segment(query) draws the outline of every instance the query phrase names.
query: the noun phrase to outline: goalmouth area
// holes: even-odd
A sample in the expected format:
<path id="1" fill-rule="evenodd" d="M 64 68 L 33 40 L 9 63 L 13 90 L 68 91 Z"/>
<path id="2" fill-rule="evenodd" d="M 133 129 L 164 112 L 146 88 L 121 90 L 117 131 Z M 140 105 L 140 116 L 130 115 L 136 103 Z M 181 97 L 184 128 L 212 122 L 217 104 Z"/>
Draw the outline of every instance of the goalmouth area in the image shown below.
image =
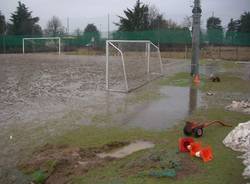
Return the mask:
<path id="1" fill-rule="evenodd" d="M 160 50 L 155 44 L 148 40 L 107 40 L 106 43 L 106 90 L 112 91 L 123 92 L 128 92 L 138 88 L 144 85 L 148 82 L 154 78 L 163 74 L 162 60 Z M 112 80 L 116 76 L 111 73 L 115 71 L 110 65 L 111 62 L 116 62 L 119 67 L 115 69 L 118 70 L 118 75 L 123 77 L 124 82 L 122 83 L 120 87 L 116 88 L 113 85 Z M 135 82 L 130 80 L 134 75 L 133 79 L 138 81 L 137 83 L 133 83 Z M 132 68 L 136 69 L 131 71 Z"/>
<path id="2" fill-rule="evenodd" d="M 25 48 L 25 42 L 27 46 L 27 42 L 30 42 L 31 46 L 31 47 L 35 48 L 33 47 L 38 47 L 40 44 L 40 47 L 46 47 L 48 44 L 49 43 L 50 45 L 54 45 L 55 49 L 58 53 L 60 56 L 61 52 L 61 38 L 59 37 L 36 37 L 38 38 L 32 37 L 34 38 L 23 38 L 22 41 L 22 52 L 24 55 L 26 51 Z M 50 42 L 45 42 L 48 41 L 57 41 L 52 43 Z M 41 45 L 41 41 L 46 41 L 42 43 L 42 46 Z M 35 42 L 39 41 L 38 42 L 38 43 Z"/>

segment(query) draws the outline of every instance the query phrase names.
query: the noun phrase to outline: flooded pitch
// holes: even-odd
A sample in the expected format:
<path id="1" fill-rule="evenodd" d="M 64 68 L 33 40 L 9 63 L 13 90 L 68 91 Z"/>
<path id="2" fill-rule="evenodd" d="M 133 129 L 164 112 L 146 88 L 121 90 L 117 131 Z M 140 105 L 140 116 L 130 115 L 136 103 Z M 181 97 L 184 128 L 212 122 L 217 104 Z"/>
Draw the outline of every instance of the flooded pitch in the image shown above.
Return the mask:
<path id="1" fill-rule="evenodd" d="M 129 94 L 113 93 L 107 93 L 105 90 L 105 56 L 63 56 L 34 54 L 34 55 L 14 55 L 0 55 L 0 129 L 0 183 L 25 183 L 25 177 L 15 169 L 18 162 L 21 158 L 28 157 L 30 153 L 40 146 L 46 144 L 47 140 L 78 128 L 83 125 L 110 126 L 119 126 L 127 128 L 136 127 L 152 130 L 160 130 L 171 127 L 191 114 L 197 108 L 203 105 L 203 94 L 195 88 L 189 87 L 181 87 L 161 86 L 153 82 Z M 164 58 L 163 63 L 164 76 L 169 76 L 179 72 L 187 72 L 189 68 L 188 62 L 168 60 Z M 216 64 L 200 69 L 206 75 L 223 71 Z M 249 78 L 249 67 L 247 72 L 242 74 L 242 78 Z M 137 72 L 136 67 L 130 67 L 131 72 Z M 116 78 L 118 84 L 121 78 Z M 117 64 L 113 63 L 115 69 Z M 217 99 L 215 95 L 212 99 Z"/>
<path id="2" fill-rule="evenodd" d="M 158 130 L 171 127 L 181 120 L 182 120 L 192 113 L 195 109 L 201 105 L 201 95 L 197 88 L 193 87 L 179 87 L 168 86 L 160 88 L 160 92 L 163 97 L 158 100 L 154 101 L 147 104 L 137 113 L 128 120 L 127 125 L 137 127 L 154 130 Z"/>
<path id="3" fill-rule="evenodd" d="M 112 121 L 121 120 L 120 115 L 127 116 L 123 109 L 118 110 L 128 97 L 126 94 L 113 93 L 107 94 L 105 90 L 105 56 L 70 56 L 64 55 L 60 56 L 45 54 L 30 54 L 24 55 L 10 54 L 8 55 L 0 55 L 0 61 L 1 65 L 0 70 L 0 140 L 0 183 L 22 183 L 24 176 L 15 169 L 16 165 L 21 158 L 28 157 L 30 153 L 38 147 L 46 143 L 48 139 L 61 135 L 84 124 L 93 124 L 104 121 L 106 127 Z M 171 61 L 164 59 L 163 64 L 164 74 L 170 75 L 187 69 L 187 64 L 182 61 Z M 128 104 L 128 108 L 136 112 L 145 104 L 138 105 L 136 101 Z M 132 65 L 129 72 L 131 73 L 139 71 Z M 116 84 L 122 79 L 113 77 Z M 111 64 L 116 68 L 116 62 Z M 129 80 L 133 79 L 133 74 Z M 102 126 L 100 123 L 96 126 Z M 108 118 L 114 115 L 114 117 Z"/>

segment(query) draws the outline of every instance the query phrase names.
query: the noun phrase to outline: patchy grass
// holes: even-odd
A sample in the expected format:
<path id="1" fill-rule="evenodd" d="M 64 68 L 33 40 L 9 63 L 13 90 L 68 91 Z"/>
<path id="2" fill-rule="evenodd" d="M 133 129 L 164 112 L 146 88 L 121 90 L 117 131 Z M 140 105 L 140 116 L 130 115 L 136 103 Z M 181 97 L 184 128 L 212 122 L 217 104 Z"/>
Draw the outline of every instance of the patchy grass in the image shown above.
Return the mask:
<path id="1" fill-rule="evenodd" d="M 43 184 L 45 182 L 47 177 L 45 173 L 44 172 L 39 170 L 40 171 L 36 171 L 31 175 L 32 181 L 36 183 L 37 184 Z"/>
<path id="2" fill-rule="evenodd" d="M 215 91 L 223 91 L 228 93 L 235 92 L 248 93 L 250 92 L 250 88 L 249 81 L 245 80 L 242 79 L 242 78 L 225 73 L 220 75 L 221 81 L 220 83 L 216 83 L 209 81 L 207 81 L 203 87 L 201 89 L 205 91 L 210 91 L 208 90 Z"/>
<path id="3" fill-rule="evenodd" d="M 132 128 L 128 128 L 125 126 L 115 126 L 115 122 L 107 126 L 100 126 L 100 122 L 108 122 L 112 120 L 112 114 L 108 115 L 97 114 L 89 118 L 97 125 L 86 126 L 82 125 L 59 136 L 51 138 L 48 142 L 54 145 L 66 145 L 72 147 L 78 147 L 81 149 L 97 147 L 102 147 L 113 142 L 127 142 L 137 140 L 147 140 L 155 143 L 155 147 L 152 149 L 140 151 L 122 159 L 114 159 L 100 166 L 91 168 L 86 172 L 72 178 L 72 182 L 78 184 L 141 184 L 167 183 L 178 184 L 212 184 L 216 183 L 225 184 L 245 183 L 250 182 L 250 180 L 244 180 L 241 174 L 244 168 L 241 160 L 236 158 L 239 154 L 225 147 L 222 142 L 225 137 L 233 128 L 223 127 L 219 125 L 214 125 L 204 129 L 204 136 L 198 140 L 205 146 L 209 145 L 213 148 L 214 158 L 211 162 L 205 164 L 200 159 L 196 158 L 190 157 L 188 153 L 178 153 L 178 139 L 184 136 L 183 132 L 184 121 L 180 122 L 178 126 L 166 130 L 154 131 Z M 250 116 L 242 113 L 225 111 L 222 107 L 209 107 L 206 109 L 199 109 L 186 119 L 202 122 L 206 122 L 212 120 L 221 120 L 236 127 L 238 123 L 249 121 Z M 202 91 L 234 92 L 249 93 L 250 89 L 249 82 L 227 73 L 223 73 L 220 75 L 222 82 L 218 83 L 214 83 L 207 81 L 203 75 L 200 87 Z M 158 90 L 144 90 L 142 89 L 128 95 L 127 102 L 132 104 L 139 103 L 151 100 L 159 99 L 161 96 Z M 160 85 L 189 86 L 191 82 L 189 74 L 181 72 L 171 77 L 162 79 L 156 82 Z M 152 171 L 156 171 L 169 168 L 171 162 L 180 162 L 183 170 L 177 171 L 177 177 L 161 178 L 149 176 L 148 173 Z M 71 113 L 63 118 L 65 122 L 76 121 L 80 120 L 83 116 L 78 113 Z M 43 164 L 52 170 L 55 168 L 55 159 Z M 35 177 L 39 181 L 41 177 L 41 173 L 37 173 Z M 122 112 L 122 109 L 117 109 L 117 113 Z"/>
<path id="4" fill-rule="evenodd" d="M 161 85 L 165 86 L 166 85 L 172 86 L 185 87 L 189 87 L 190 85 L 194 85 L 193 80 L 193 79 L 190 75 L 189 73 L 185 72 L 179 72 L 181 73 L 176 73 L 175 75 L 168 77 L 162 78 L 164 79 L 159 80 L 158 84 Z M 203 87 L 205 84 L 206 78 L 208 78 L 204 75 L 200 75 L 201 81 L 200 85 L 199 86 L 199 87 Z"/>
<path id="5" fill-rule="evenodd" d="M 95 126 L 82 126 L 75 130 L 71 131 L 56 139 L 52 141 L 56 144 L 78 146 L 84 148 L 84 147 L 93 146 L 95 147 L 104 145 L 114 141 L 131 141 L 139 139 L 142 139 L 157 140 L 158 133 L 154 133 L 145 131 L 141 129 L 125 129 L 117 127 L 102 127 L 98 128 Z"/>
<path id="6" fill-rule="evenodd" d="M 111 142 L 118 141 L 131 141 L 140 139 L 152 141 L 156 144 L 155 148 L 138 152 L 131 155 L 125 158 L 111 161 L 100 167 L 91 169 L 82 176 L 73 178 L 73 183 L 85 184 L 86 183 L 108 184 L 113 183 L 146 183 L 150 184 L 157 183 L 169 183 L 178 184 L 182 183 L 189 184 L 198 183 L 202 184 L 204 183 L 211 184 L 216 183 L 227 184 L 242 183 L 246 182 L 242 178 L 241 174 L 244 168 L 239 159 L 236 158 L 238 154 L 226 148 L 222 143 L 225 136 L 233 129 L 216 125 L 206 128 L 203 137 L 199 139 L 205 145 L 211 145 L 214 152 L 214 160 L 206 164 L 203 163 L 200 159 L 192 158 L 186 153 L 181 154 L 177 152 L 178 144 L 178 138 L 183 136 L 182 129 L 185 122 L 182 122 L 178 125 L 170 130 L 158 131 L 148 131 L 140 129 L 128 129 L 116 126 L 110 127 L 82 126 L 61 136 L 51 140 L 50 142 L 57 145 L 64 145 L 77 146 L 82 148 L 95 147 L 100 147 Z M 158 154 L 164 158 L 160 165 L 166 167 L 170 161 L 173 161 L 185 159 L 190 161 L 191 163 L 181 166 L 188 170 L 192 170 L 192 168 L 198 168 L 198 170 L 189 172 L 185 177 L 169 178 L 157 178 L 149 176 L 145 173 L 152 171 L 161 169 L 161 167 L 145 162 L 144 158 L 148 158 L 148 155 L 156 155 Z M 189 119 L 194 119 L 202 122 L 216 119 L 224 121 L 235 126 L 240 122 L 244 122 L 250 119 L 250 115 L 244 115 L 240 113 L 226 111 L 222 109 L 211 109 L 197 110 Z"/>
<path id="7" fill-rule="evenodd" d="M 143 102 L 156 100 L 161 98 L 161 94 L 160 94 L 159 90 L 155 90 L 155 88 L 151 89 L 153 88 L 145 89 L 146 86 L 142 87 L 144 88 L 139 89 L 133 93 L 130 93 L 126 99 L 127 102 L 131 104 L 139 103 L 143 103 Z"/>
<path id="8" fill-rule="evenodd" d="M 167 85 L 183 87 L 190 86 L 191 82 L 191 78 L 189 73 L 185 72 L 182 72 L 178 73 L 172 76 L 163 78 L 164 79 L 159 80 L 159 85 Z"/>
<path id="9" fill-rule="evenodd" d="M 249 93 L 250 89 L 249 81 L 228 73 L 222 73 L 220 74 L 221 82 L 218 82 L 220 83 L 210 81 L 208 78 L 203 75 L 201 75 L 201 82 L 199 86 L 200 89 L 205 92 L 210 91 L 212 91 L 217 92 L 215 91 L 223 92 L 223 91 L 228 93 L 237 92 L 245 93 Z M 170 85 L 175 86 L 186 87 L 192 85 L 192 79 L 188 73 L 181 72 L 173 76 L 165 78 L 159 81 L 160 86 L 161 85 Z"/>
<path id="10" fill-rule="evenodd" d="M 114 120 L 112 120 L 112 115 L 110 114 L 96 114 L 92 116 L 91 121 L 93 123 L 98 124 L 102 123 L 107 124 L 105 123 L 110 123 Z"/>

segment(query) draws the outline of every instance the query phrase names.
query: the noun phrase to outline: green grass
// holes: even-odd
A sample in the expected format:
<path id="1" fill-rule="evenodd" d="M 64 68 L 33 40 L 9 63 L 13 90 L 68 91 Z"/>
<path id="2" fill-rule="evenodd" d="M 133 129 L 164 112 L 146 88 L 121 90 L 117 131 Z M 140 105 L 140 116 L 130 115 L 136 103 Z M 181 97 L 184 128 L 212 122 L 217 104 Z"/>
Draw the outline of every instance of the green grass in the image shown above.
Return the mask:
<path id="1" fill-rule="evenodd" d="M 176 86 L 183 87 L 190 86 L 191 82 L 191 78 L 189 73 L 183 72 L 179 72 L 181 73 L 178 73 L 172 76 L 163 78 L 164 79 L 159 80 L 158 84 L 161 85 L 165 85 Z"/>
<path id="2" fill-rule="evenodd" d="M 201 88 L 202 90 L 207 91 L 218 91 L 222 92 L 224 91 L 228 93 L 233 92 L 249 93 L 250 92 L 250 88 L 249 81 L 245 80 L 242 79 L 242 78 L 225 73 L 224 73 L 220 75 L 221 81 L 220 83 L 215 83 L 210 81 L 206 81 L 205 85 Z"/>
<path id="3" fill-rule="evenodd" d="M 243 79 L 237 76 L 227 73 L 222 73 L 220 74 L 221 82 L 218 82 L 220 83 L 210 81 L 206 76 L 201 75 L 201 82 L 198 87 L 200 89 L 205 92 L 210 91 L 226 92 L 228 93 L 235 92 L 248 93 L 250 92 L 250 88 L 249 81 Z M 173 76 L 162 79 L 159 82 L 160 85 L 169 85 L 173 86 L 186 87 L 192 85 L 192 79 L 189 74 L 190 73 L 180 72 L 182 73 L 178 73 Z"/>
<path id="4" fill-rule="evenodd" d="M 140 139 L 144 139 L 157 140 L 158 133 L 150 132 L 145 131 L 141 129 L 125 129 L 114 126 L 112 127 L 99 127 L 99 128 L 93 125 L 94 126 L 82 126 L 77 129 L 78 130 L 71 131 L 58 138 L 58 136 L 55 140 L 51 141 L 56 144 L 60 144 L 64 145 L 66 144 L 75 146 L 86 147 L 90 146 L 92 147 L 101 146 L 108 143 L 115 141 L 125 141 L 123 140 L 130 141 Z"/>
<path id="5" fill-rule="evenodd" d="M 193 82 L 193 77 L 191 77 L 189 73 L 185 72 L 179 72 L 181 73 L 176 73 L 175 75 L 168 77 L 166 77 L 158 81 L 158 84 L 160 85 L 167 86 L 165 85 L 171 86 L 186 87 L 190 87 L 188 86 L 192 85 L 196 86 L 195 85 Z M 205 75 L 200 75 L 201 81 L 199 85 L 199 86 L 196 87 L 203 88 L 205 86 L 207 78 Z"/>
<path id="6" fill-rule="evenodd" d="M 36 172 L 32 173 L 31 177 L 32 181 L 36 183 L 37 184 L 43 184 L 46 180 L 47 176 L 44 172 L 39 170 L 40 171 L 34 171 Z"/>
<path id="7" fill-rule="evenodd" d="M 182 129 L 185 122 L 180 122 L 180 125 L 170 130 L 156 131 L 148 131 L 140 129 L 127 129 L 119 127 L 107 127 L 83 126 L 75 131 L 69 132 L 51 141 L 55 144 L 64 144 L 86 148 L 87 147 L 97 147 L 115 141 L 129 141 L 141 139 L 156 142 L 156 147 L 152 150 L 146 150 L 131 155 L 123 159 L 113 161 L 104 166 L 90 170 L 86 175 L 79 177 L 73 179 L 74 183 L 84 184 L 87 183 L 104 184 L 117 183 L 146 183 L 150 184 L 157 183 L 170 183 L 177 184 L 181 183 L 190 184 L 201 184 L 205 183 L 209 184 L 218 183 L 224 184 L 245 183 L 241 175 L 244 168 L 240 160 L 236 158 L 238 154 L 227 148 L 221 142 L 232 129 L 216 125 L 206 128 L 204 135 L 200 140 L 205 145 L 211 145 L 214 152 L 214 160 L 206 164 L 205 164 L 199 159 L 192 158 L 187 154 L 176 154 L 178 146 L 178 138 L 183 136 Z M 127 174 L 128 171 L 125 166 L 129 163 L 137 160 L 150 152 L 156 152 L 160 150 L 165 150 L 169 155 L 173 155 L 173 158 L 178 158 L 185 157 L 192 160 L 201 170 L 201 172 L 190 175 L 185 178 L 180 180 L 168 178 L 161 178 L 161 179 L 145 176 L 141 176 L 140 173 Z M 229 123 L 235 126 L 240 122 L 244 122 L 250 119 L 250 115 L 244 115 L 240 113 L 226 111 L 222 109 L 209 109 L 205 110 L 198 110 L 188 119 L 195 119 L 201 121 L 218 119 Z"/>
<path id="8" fill-rule="evenodd" d="M 147 101 L 151 101 L 156 100 L 161 98 L 161 94 L 158 92 L 160 91 L 154 88 L 145 89 L 144 87 L 146 87 L 145 85 L 143 88 L 139 89 L 136 91 L 132 93 L 128 94 L 128 95 L 126 99 L 126 100 L 129 104 L 142 103 Z"/>

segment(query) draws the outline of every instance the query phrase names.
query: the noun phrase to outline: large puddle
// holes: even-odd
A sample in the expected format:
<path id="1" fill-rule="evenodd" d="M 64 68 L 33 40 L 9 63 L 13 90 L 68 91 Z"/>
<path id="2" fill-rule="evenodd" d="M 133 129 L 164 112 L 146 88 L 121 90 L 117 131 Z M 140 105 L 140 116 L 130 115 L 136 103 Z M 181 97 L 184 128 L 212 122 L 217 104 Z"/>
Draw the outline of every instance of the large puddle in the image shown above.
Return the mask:
<path id="1" fill-rule="evenodd" d="M 201 95 L 197 88 L 193 87 L 181 87 L 165 86 L 167 87 L 162 87 L 160 91 L 163 97 L 156 101 L 150 102 L 137 112 L 131 117 L 127 120 L 126 124 L 130 126 L 143 128 L 146 129 L 158 129 L 169 128 L 173 126 L 181 120 L 182 120 L 192 113 L 195 109 L 201 105 Z"/>
<path id="2" fill-rule="evenodd" d="M 136 152 L 147 149 L 155 147 L 153 146 L 155 145 L 151 142 L 145 141 L 138 141 L 140 140 L 133 142 L 128 145 L 121 148 L 108 153 L 103 153 L 97 154 L 98 157 L 103 158 L 109 157 L 116 158 L 123 158 L 135 152 Z"/>

